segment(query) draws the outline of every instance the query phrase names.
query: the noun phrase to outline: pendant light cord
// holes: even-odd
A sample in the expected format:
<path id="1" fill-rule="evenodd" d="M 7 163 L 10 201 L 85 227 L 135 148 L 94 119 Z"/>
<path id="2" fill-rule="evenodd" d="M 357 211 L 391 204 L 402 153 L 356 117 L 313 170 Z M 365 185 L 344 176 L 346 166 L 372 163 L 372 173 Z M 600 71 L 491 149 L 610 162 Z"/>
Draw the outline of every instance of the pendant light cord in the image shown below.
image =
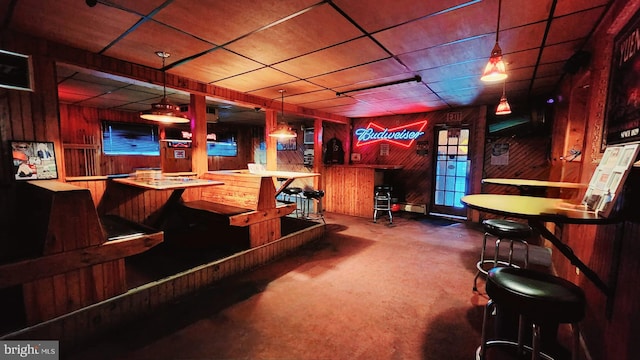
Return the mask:
<path id="1" fill-rule="evenodd" d="M 163 81 L 163 98 L 166 98 L 166 79 L 165 62 L 167 55 L 167 53 L 163 52 L 161 56 L 162 58 L 162 63 Z"/>
<path id="2" fill-rule="evenodd" d="M 501 4 L 502 0 L 499 0 L 498 16 L 497 20 L 496 37 L 496 44 L 498 44 L 499 40 L 500 23 L 501 11 Z"/>

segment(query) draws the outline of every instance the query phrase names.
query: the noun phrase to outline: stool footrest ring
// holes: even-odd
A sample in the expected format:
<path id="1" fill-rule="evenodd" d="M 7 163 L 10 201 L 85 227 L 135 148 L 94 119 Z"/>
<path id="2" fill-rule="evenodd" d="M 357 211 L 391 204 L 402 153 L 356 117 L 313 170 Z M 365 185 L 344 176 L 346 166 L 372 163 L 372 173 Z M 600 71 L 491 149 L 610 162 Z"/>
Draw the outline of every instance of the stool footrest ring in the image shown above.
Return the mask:
<path id="1" fill-rule="evenodd" d="M 484 260 L 482 261 L 478 261 L 476 265 L 477 270 L 483 274 L 486 275 L 488 274 L 488 270 L 483 267 L 484 264 L 489 264 L 494 265 L 494 260 Z M 507 266 L 516 268 L 520 268 L 520 266 L 513 263 L 509 263 L 508 261 L 498 260 L 497 265 L 498 266 Z M 494 267 L 496 266 L 492 266 L 492 268 Z"/>
<path id="2" fill-rule="evenodd" d="M 505 340 L 492 340 L 485 343 L 485 348 L 496 347 L 511 347 L 517 350 L 519 346 L 517 342 Z M 547 360 L 554 360 L 552 357 L 545 353 L 541 352 L 539 353 L 540 359 Z M 482 346 L 479 346 L 476 351 L 476 360 L 486 360 L 481 358 L 481 354 Z M 520 345 L 525 352 L 531 353 L 533 349 L 529 346 L 525 345 Z"/>

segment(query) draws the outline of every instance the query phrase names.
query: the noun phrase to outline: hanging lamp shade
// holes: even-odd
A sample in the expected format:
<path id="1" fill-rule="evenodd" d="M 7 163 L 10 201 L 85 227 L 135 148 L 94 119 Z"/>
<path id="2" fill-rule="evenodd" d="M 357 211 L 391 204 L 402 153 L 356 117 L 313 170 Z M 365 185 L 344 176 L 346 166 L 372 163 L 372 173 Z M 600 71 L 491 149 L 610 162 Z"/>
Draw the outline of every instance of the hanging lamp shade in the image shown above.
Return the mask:
<path id="1" fill-rule="evenodd" d="M 495 44 L 493 48 L 488 62 L 481 77 L 481 81 L 492 82 L 499 81 L 503 80 L 507 78 L 506 67 L 504 62 L 502 58 L 502 51 L 499 45 L 500 18 L 501 12 L 501 4 L 502 0 L 500 0 L 498 4 L 498 14 L 496 32 L 496 39 Z"/>
<path id="2" fill-rule="evenodd" d="M 507 78 L 506 67 L 504 62 L 502 58 L 502 51 L 497 41 L 496 42 L 488 62 L 481 78 L 482 81 L 490 82 L 494 82 L 503 80 Z"/>
<path id="3" fill-rule="evenodd" d="M 187 123 L 190 121 L 185 114 L 181 113 L 179 106 L 170 103 L 166 96 L 166 74 L 164 69 L 165 65 L 165 61 L 170 55 L 169 53 L 162 51 L 157 51 L 156 55 L 162 58 L 163 77 L 164 75 L 163 84 L 163 96 L 159 103 L 152 104 L 150 109 L 145 111 L 141 112 L 140 117 L 147 120 L 155 121 L 165 123 Z"/>
<path id="4" fill-rule="evenodd" d="M 512 112 L 509 104 L 506 97 L 502 96 L 498 105 L 496 109 L 496 115 L 506 115 L 511 113 Z"/>
<path id="5" fill-rule="evenodd" d="M 277 127 L 272 131 L 269 134 L 270 137 L 275 137 L 281 139 L 293 138 L 297 137 L 297 133 L 287 124 L 284 121 L 284 90 L 278 90 L 281 94 L 281 118 L 282 122 L 278 123 Z"/>

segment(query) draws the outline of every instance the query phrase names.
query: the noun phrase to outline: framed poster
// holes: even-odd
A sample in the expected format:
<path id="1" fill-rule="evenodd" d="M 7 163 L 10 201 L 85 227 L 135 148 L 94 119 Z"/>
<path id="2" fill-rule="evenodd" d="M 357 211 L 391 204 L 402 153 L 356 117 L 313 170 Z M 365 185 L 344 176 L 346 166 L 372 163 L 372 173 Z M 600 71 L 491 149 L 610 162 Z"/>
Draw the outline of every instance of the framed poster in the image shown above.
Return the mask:
<path id="1" fill-rule="evenodd" d="M 58 178 L 56 163 L 56 157 L 53 142 L 23 141 L 11 140 L 10 144 L 12 152 L 14 178 L 19 181 L 26 180 L 54 179 Z"/>
<path id="2" fill-rule="evenodd" d="M 620 32 L 614 40 L 614 45 L 608 91 L 607 102 L 602 149 L 604 150 L 607 145 L 628 143 L 640 140 L 640 49 L 637 45 L 638 35 L 640 31 L 640 11 L 634 15 L 630 21 Z"/>
<path id="3" fill-rule="evenodd" d="M 33 91 L 32 63 L 30 56 L 25 55 L 3 50 L 0 50 L 0 87 L 17 90 Z"/>

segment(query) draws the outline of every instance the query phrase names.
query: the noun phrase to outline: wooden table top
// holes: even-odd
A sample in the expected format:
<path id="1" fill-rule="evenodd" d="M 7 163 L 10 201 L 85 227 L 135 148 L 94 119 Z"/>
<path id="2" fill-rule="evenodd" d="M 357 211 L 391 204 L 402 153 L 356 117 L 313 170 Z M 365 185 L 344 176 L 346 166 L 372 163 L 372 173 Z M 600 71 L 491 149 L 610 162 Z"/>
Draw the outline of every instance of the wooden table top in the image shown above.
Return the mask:
<path id="1" fill-rule="evenodd" d="M 585 224 L 601 224 L 614 222 L 614 220 L 600 217 L 593 211 L 588 211 L 581 205 L 571 204 L 562 199 L 548 198 L 514 195 L 480 194 L 475 194 L 462 197 L 461 201 L 472 209 L 512 217 L 526 219 L 534 219 L 544 221 L 550 221 L 560 223 Z"/>
<path id="2" fill-rule="evenodd" d="M 244 170 L 226 170 L 210 171 L 207 173 L 216 174 L 216 173 L 223 174 L 231 174 L 241 176 L 250 176 L 271 177 L 286 178 L 293 179 L 311 177 L 320 176 L 320 173 L 304 172 L 282 171 L 271 171 L 267 170 L 256 172 L 249 172 L 249 170 L 242 169 Z"/>
<path id="3" fill-rule="evenodd" d="M 124 184 L 148 189 L 159 190 L 184 189 L 184 188 L 193 187 L 207 186 L 220 185 L 224 184 L 223 182 L 203 179 L 199 179 L 180 177 L 170 177 L 159 179 L 147 179 L 141 180 L 131 177 L 129 178 L 118 178 L 112 179 L 112 181 Z"/>
<path id="4" fill-rule="evenodd" d="M 577 183 L 567 182 L 547 181 L 539 180 L 519 179 L 507 178 L 487 178 L 482 180 L 483 183 L 491 184 L 512 186 L 521 187 L 551 187 L 564 188 L 575 189 L 586 188 L 588 184 Z"/>

